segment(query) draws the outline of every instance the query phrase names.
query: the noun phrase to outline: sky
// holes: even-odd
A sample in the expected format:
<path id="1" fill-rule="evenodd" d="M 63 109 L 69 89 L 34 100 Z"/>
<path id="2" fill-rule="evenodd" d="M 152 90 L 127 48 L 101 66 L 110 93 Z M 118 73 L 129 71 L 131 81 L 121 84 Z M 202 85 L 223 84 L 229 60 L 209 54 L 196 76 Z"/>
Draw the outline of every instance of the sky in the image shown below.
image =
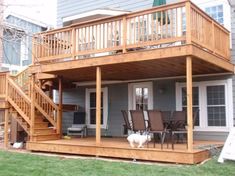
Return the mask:
<path id="1" fill-rule="evenodd" d="M 5 12 L 7 13 L 12 12 L 29 18 L 32 19 L 54 26 L 56 25 L 56 2 L 57 0 L 15 0 L 4 0 L 5 8 Z"/>

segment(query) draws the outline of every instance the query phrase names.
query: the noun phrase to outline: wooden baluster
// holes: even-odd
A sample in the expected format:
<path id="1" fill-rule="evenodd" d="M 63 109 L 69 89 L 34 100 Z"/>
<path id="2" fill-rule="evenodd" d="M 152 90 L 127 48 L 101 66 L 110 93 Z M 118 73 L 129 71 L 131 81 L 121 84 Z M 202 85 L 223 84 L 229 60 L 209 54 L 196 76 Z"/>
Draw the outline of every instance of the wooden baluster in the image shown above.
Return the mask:
<path id="1" fill-rule="evenodd" d="M 161 32 L 160 30 L 161 34 L 161 40 L 163 37 L 163 11 L 161 11 L 161 19 L 160 24 Z M 158 22 L 158 19 L 157 20 Z"/>
<path id="2" fill-rule="evenodd" d="M 76 30 L 74 27 L 72 30 L 72 34 L 71 47 L 72 47 L 71 49 L 72 55 L 72 57 L 75 61 L 76 57 Z"/>
<path id="3" fill-rule="evenodd" d="M 141 39 L 140 32 L 140 16 L 138 16 L 138 43 L 139 43 Z"/>
<path id="4" fill-rule="evenodd" d="M 116 47 L 117 39 L 117 21 L 115 21 L 114 32 L 114 39 L 115 43 L 114 41 L 114 47 Z"/>
<path id="5" fill-rule="evenodd" d="M 215 25 L 213 19 L 211 24 L 212 26 L 211 25 L 212 33 L 212 50 L 214 54 L 215 52 L 215 48 L 216 50 L 215 45 Z"/>
<path id="6" fill-rule="evenodd" d="M 126 53 L 127 52 L 126 48 L 127 36 L 127 21 L 126 16 L 124 16 L 122 21 L 123 23 L 123 53 Z"/>
<path id="7" fill-rule="evenodd" d="M 165 24 L 166 28 L 165 31 L 165 35 L 166 37 L 164 38 L 168 38 L 168 11 L 166 11 L 168 10 L 164 11 L 165 17 Z"/>
<path id="8" fill-rule="evenodd" d="M 173 9 L 170 10 L 171 13 L 170 18 L 171 16 L 170 21 L 170 32 L 172 39 L 174 36 L 173 23 L 174 23 L 173 16 Z M 177 18 L 177 17 L 176 16 L 176 18 Z"/>

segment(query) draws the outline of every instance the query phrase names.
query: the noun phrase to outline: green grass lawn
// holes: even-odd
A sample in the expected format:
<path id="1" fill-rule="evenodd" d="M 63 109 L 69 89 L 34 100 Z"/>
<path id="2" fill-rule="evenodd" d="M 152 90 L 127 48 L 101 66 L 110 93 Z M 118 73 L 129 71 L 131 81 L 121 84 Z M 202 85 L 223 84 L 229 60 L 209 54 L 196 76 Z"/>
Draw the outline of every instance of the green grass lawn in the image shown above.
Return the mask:
<path id="1" fill-rule="evenodd" d="M 0 151 L 0 176 L 151 176 L 217 176 L 235 176 L 235 162 L 227 161 L 223 164 L 217 163 L 216 159 L 212 159 L 204 164 L 191 166 L 185 165 L 162 165 L 152 164 L 154 165 L 141 164 L 122 162 L 113 162 L 100 160 L 90 159 L 68 159 L 61 157 L 57 157 L 41 156 L 29 154 L 16 153 L 4 151 Z"/>

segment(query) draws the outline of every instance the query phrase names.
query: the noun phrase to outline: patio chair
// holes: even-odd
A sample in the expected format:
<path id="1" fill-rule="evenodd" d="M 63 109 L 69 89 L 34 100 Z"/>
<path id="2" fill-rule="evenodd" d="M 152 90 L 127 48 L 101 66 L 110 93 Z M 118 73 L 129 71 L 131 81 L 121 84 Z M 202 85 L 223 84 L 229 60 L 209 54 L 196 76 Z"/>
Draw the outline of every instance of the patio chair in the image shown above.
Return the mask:
<path id="1" fill-rule="evenodd" d="M 148 132 L 148 122 L 147 120 L 145 120 L 144 116 L 144 112 L 141 110 L 130 110 L 131 117 L 132 123 L 132 130 L 135 132 L 139 132 L 137 131 L 141 132 L 139 133 Z M 146 121 L 147 121 L 147 125 L 146 122 Z"/>
<path id="2" fill-rule="evenodd" d="M 172 148 L 174 151 L 175 137 L 176 135 L 179 141 L 179 136 L 181 135 L 185 136 L 187 142 L 187 133 L 186 124 L 187 126 L 186 117 L 186 112 L 184 111 L 174 111 L 172 115 L 173 122 L 171 126 L 171 138 Z"/>
<path id="3" fill-rule="evenodd" d="M 87 135 L 87 129 L 85 117 L 85 112 L 74 112 L 74 116 L 73 123 L 71 127 L 67 129 L 67 135 L 76 135 L 74 136 L 80 135 L 82 137 L 86 137 Z"/>
<path id="4" fill-rule="evenodd" d="M 131 125 L 129 121 L 128 115 L 128 111 L 126 110 L 121 110 L 121 111 L 125 124 L 123 124 L 124 128 L 124 131 L 127 131 L 128 134 L 128 130 L 132 131 L 132 129 Z"/>
<path id="5" fill-rule="evenodd" d="M 156 110 L 148 110 L 147 113 L 148 111 L 149 125 L 149 132 L 152 133 L 154 134 L 152 135 L 158 134 L 160 135 L 161 149 L 163 149 L 163 145 L 166 134 L 169 134 L 169 131 L 167 130 L 167 126 L 164 127 L 164 125 L 162 117 L 162 113 L 160 111 Z M 155 146 L 156 140 L 154 136 L 154 148 Z M 167 146 L 168 148 L 168 144 L 167 142 Z"/>
<path id="6" fill-rule="evenodd" d="M 178 135 L 182 134 L 185 135 L 186 140 L 187 142 L 187 132 L 186 125 L 187 127 L 186 111 L 175 111 L 173 114 L 173 118 L 175 118 L 176 122 L 175 121 L 174 130 L 173 128 L 171 132 L 172 138 L 172 149 L 174 149 L 174 143 L 175 143 L 174 139 L 174 135 Z M 194 128 L 196 120 L 197 117 L 199 113 L 199 109 L 198 109 L 194 111 L 193 112 L 193 128 Z"/>
<path id="7" fill-rule="evenodd" d="M 170 126 L 172 119 L 172 111 L 161 111 L 162 118 L 164 125 L 164 127 L 170 128 Z"/>

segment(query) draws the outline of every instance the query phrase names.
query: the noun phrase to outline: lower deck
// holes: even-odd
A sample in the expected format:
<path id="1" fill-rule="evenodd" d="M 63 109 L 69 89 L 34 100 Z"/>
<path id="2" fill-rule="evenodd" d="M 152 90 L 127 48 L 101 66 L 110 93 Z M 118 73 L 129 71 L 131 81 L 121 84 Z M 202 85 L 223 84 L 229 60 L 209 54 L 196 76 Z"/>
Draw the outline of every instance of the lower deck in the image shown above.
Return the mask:
<path id="1" fill-rule="evenodd" d="M 125 138 L 102 138 L 100 146 L 96 146 L 95 139 L 96 138 L 90 137 L 86 138 L 79 138 L 65 139 L 45 141 L 32 142 L 28 142 L 26 147 L 28 151 L 29 150 L 34 151 L 51 152 L 69 154 L 73 154 L 90 156 L 105 157 L 115 158 L 143 160 L 148 161 L 167 162 L 172 163 L 193 164 L 202 162 L 210 157 L 210 148 L 218 148 L 222 147 L 223 143 L 215 141 L 194 141 L 194 148 L 192 152 L 188 151 L 185 143 L 175 144 L 175 148 L 176 149 L 172 150 L 169 144 L 169 149 L 165 143 L 162 151 L 160 147 L 160 144 L 156 144 L 155 148 L 153 147 L 153 143 L 150 142 L 148 147 L 142 148 L 130 148 L 129 144 Z"/>

